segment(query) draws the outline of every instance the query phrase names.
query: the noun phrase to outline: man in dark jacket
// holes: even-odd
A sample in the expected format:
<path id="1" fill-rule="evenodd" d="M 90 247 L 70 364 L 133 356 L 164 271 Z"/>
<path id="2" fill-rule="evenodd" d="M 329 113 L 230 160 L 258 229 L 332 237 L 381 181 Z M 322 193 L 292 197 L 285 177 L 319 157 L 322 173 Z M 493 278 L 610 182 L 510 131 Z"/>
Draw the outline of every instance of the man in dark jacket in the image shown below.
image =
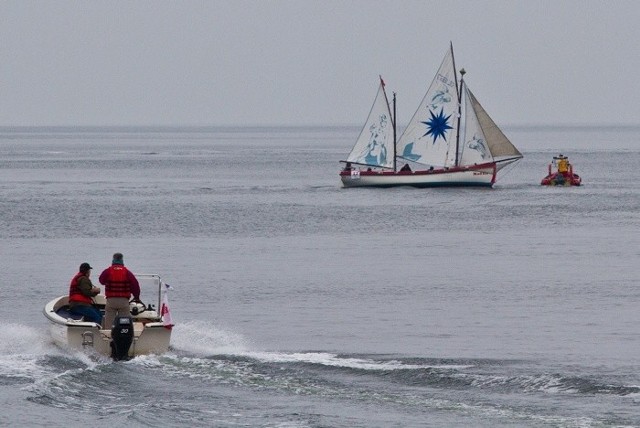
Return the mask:
<path id="1" fill-rule="evenodd" d="M 140 291 L 139 284 L 133 273 L 131 273 L 124 265 L 122 253 L 115 253 L 113 256 L 112 265 L 103 271 L 98 279 L 105 287 L 106 305 L 105 310 L 104 327 L 110 329 L 117 315 L 122 316 L 130 316 L 129 300 L 132 295 L 135 302 L 140 300 Z"/>
<path id="2" fill-rule="evenodd" d="M 100 293 L 100 288 L 93 285 L 89 277 L 92 267 L 86 262 L 80 265 L 78 273 L 71 280 L 69 292 L 69 313 L 83 316 L 85 321 L 94 322 L 100 324 L 102 320 L 102 315 L 99 310 L 93 306 L 93 297 Z"/>

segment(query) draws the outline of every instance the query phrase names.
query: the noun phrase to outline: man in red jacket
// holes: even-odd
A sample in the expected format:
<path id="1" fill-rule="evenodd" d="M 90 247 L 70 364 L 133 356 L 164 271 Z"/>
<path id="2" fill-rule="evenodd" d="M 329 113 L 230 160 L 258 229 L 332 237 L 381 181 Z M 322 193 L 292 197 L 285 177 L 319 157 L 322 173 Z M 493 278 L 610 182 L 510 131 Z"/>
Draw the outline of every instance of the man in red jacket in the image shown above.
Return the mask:
<path id="1" fill-rule="evenodd" d="M 89 278 L 92 268 L 87 262 L 80 264 L 79 271 L 72 279 L 70 283 L 69 296 L 69 313 L 83 316 L 84 320 L 100 324 L 102 320 L 102 315 L 99 310 L 93 306 L 93 297 L 100 293 L 100 288 L 94 286 Z"/>
<path id="2" fill-rule="evenodd" d="M 103 271 L 99 278 L 99 282 L 105 286 L 106 305 L 105 308 L 104 327 L 110 329 L 117 315 L 122 316 L 130 316 L 129 300 L 132 295 L 134 301 L 139 301 L 140 297 L 140 290 L 138 281 L 135 277 L 124 265 L 122 253 L 115 253 L 113 256 L 112 265 Z"/>

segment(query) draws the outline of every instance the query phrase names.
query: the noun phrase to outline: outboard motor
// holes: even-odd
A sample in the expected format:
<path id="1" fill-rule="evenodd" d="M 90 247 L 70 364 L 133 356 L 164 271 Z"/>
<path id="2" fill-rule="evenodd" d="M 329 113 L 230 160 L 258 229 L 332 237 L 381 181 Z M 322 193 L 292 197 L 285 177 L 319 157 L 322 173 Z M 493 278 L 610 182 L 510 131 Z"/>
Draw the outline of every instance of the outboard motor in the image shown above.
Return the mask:
<path id="1" fill-rule="evenodd" d="M 131 317 L 123 316 L 117 316 L 115 319 L 111 332 L 111 357 L 116 361 L 129 359 L 128 352 L 133 340 L 134 333 L 133 326 L 133 320 Z"/>

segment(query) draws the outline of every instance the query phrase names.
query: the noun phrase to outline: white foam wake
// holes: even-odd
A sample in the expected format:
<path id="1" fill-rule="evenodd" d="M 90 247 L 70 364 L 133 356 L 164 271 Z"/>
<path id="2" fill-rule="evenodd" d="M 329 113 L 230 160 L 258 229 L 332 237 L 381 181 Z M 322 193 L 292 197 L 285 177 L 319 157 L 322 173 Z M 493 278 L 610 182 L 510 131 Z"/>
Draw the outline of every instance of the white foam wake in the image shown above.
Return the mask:
<path id="1" fill-rule="evenodd" d="M 203 356 L 222 354 L 230 354 L 237 355 L 246 352 L 248 346 L 245 338 L 240 335 L 230 331 L 219 328 L 210 323 L 199 321 L 191 321 L 176 325 L 172 332 L 171 345 L 174 349 Z"/>

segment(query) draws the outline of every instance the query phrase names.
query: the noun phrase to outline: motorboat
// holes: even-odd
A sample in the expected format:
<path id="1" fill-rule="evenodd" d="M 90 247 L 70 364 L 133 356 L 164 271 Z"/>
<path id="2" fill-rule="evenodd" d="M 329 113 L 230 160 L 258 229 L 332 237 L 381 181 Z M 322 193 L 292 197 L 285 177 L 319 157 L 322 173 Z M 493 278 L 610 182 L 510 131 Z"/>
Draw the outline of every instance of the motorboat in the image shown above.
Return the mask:
<path id="1" fill-rule="evenodd" d="M 548 175 L 541 180 L 541 185 L 550 186 L 581 186 L 581 177 L 573 172 L 573 167 L 566 156 L 561 154 L 557 156 L 554 156 L 552 161 L 548 167 Z"/>
<path id="2" fill-rule="evenodd" d="M 61 347 L 93 352 L 119 360 L 125 360 L 141 355 L 166 353 L 169 349 L 171 334 L 173 325 L 168 305 L 167 293 L 170 288 L 157 274 L 136 274 L 141 290 L 140 301 L 130 301 L 131 317 L 116 317 L 113 325 L 106 328 L 94 322 L 85 321 L 82 316 L 69 313 L 68 295 L 60 296 L 46 303 L 43 313 L 50 322 L 50 333 L 54 343 Z M 102 293 L 94 297 L 95 306 L 104 314 L 106 298 Z"/>

